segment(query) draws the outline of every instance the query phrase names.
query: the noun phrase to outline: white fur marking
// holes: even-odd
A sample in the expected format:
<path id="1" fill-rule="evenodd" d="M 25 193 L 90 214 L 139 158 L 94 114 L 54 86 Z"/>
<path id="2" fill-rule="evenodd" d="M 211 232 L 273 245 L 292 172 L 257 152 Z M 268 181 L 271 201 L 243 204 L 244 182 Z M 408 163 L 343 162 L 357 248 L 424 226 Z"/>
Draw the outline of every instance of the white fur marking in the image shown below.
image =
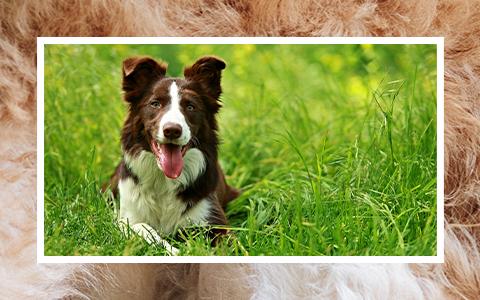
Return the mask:
<path id="1" fill-rule="evenodd" d="M 136 157 L 125 154 L 125 161 L 134 174 L 140 179 L 136 184 L 132 178 L 127 178 L 119 181 L 120 201 L 120 220 L 129 224 L 132 229 L 148 241 L 158 243 L 169 249 L 170 245 L 157 234 L 170 234 L 179 228 L 190 224 L 205 225 L 211 209 L 211 203 L 209 199 L 204 199 L 200 201 L 186 212 L 187 204 L 177 197 L 178 190 L 188 186 L 198 178 L 205 170 L 205 158 L 200 150 L 194 148 L 188 150 L 184 157 L 185 164 L 181 176 L 176 179 L 167 178 L 157 165 L 155 157 L 152 153 L 145 151 L 140 152 Z M 156 235 L 151 234 L 154 229 Z M 176 252 L 172 248 L 172 253 Z"/>
<path id="2" fill-rule="evenodd" d="M 163 132 L 163 128 L 166 123 L 172 123 L 180 125 L 182 129 L 182 134 L 177 140 L 180 145 L 185 145 L 190 141 L 191 135 L 190 129 L 185 119 L 185 117 L 182 113 L 180 107 L 180 102 L 181 100 L 177 84 L 174 80 L 169 88 L 170 102 L 170 106 L 169 110 L 165 113 L 160 122 L 160 125 L 158 130 L 157 137 L 160 143 L 165 143 L 165 137 Z"/>

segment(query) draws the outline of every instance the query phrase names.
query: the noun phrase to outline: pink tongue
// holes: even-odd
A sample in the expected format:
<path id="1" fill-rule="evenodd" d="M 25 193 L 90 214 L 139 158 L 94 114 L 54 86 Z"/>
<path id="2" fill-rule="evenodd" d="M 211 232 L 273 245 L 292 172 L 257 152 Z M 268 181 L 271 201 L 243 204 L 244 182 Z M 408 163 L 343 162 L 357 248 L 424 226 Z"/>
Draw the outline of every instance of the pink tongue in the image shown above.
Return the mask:
<path id="1" fill-rule="evenodd" d="M 165 175 L 170 178 L 175 179 L 179 177 L 182 171 L 183 167 L 183 159 L 181 150 L 181 146 L 170 144 L 160 144 L 160 163 L 162 168 Z"/>

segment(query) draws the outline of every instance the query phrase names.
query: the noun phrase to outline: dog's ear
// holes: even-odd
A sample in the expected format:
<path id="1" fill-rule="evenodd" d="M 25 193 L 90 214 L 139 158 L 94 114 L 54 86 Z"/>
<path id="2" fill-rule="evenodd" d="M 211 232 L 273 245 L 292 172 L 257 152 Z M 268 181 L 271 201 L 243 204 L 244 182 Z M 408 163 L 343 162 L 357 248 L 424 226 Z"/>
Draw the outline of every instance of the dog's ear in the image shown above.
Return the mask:
<path id="1" fill-rule="evenodd" d="M 184 75 L 186 79 L 198 82 L 207 95 L 213 98 L 218 100 L 221 93 L 221 87 L 220 83 L 221 79 L 221 71 L 225 69 L 226 65 L 224 61 L 218 58 L 211 56 L 205 56 L 196 61 L 192 66 L 185 68 Z"/>
<path id="2" fill-rule="evenodd" d="M 165 76 L 167 68 L 166 64 L 159 63 L 149 57 L 131 57 L 124 60 L 122 71 L 123 75 L 122 88 L 125 93 L 125 100 L 128 102 L 134 102 L 140 98 L 151 83 Z"/>

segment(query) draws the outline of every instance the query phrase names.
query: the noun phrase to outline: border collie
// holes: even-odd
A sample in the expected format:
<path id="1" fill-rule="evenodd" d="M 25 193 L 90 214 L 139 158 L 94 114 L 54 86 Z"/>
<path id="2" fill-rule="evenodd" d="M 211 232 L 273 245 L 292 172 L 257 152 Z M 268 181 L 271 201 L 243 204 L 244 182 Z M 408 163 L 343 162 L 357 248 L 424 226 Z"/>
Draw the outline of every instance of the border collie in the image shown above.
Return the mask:
<path id="1" fill-rule="evenodd" d="M 123 229 L 128 225 L 132 230 L 149 242 L 163 245 L 170 254 L 177 254 L 178 250 L 169 245 L 161 236 L 171 234 L 178 229 L 187 225 L 227 225 L 224 209 L 227 202 L 237 197 L 240 192 L 226 184 L 224 176 L 217 159 L 218 144 L 216 115 L 221 106 L 219 97 L 221 93 L 221 71 L 227 66 L 223 61 L 215 57 L 208 56 L 201 58 L 192 65 L 184 69 L 184 78 L 166 77 L 166 66 L 149 57 L 134 57 L 126 59 L 123 63 L 123 80 L 122 85 L 125 100 L 128 104 L 128 114 L 121 133 L 121 139 L 123 158 L 110 180 L 110 187 L 115 195 L 119 194 L 120 200 L 119 218 Z M 212 238 L 227 231 L 211 229 Z"/>

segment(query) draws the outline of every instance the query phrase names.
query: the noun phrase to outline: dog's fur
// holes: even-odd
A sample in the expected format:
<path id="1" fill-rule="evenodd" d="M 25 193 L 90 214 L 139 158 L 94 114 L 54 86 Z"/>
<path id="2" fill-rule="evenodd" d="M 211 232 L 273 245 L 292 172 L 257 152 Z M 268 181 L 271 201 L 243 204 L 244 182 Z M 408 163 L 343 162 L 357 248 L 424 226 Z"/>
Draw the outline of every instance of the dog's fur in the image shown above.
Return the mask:
<path id="1" fill-rule="evenodd" d="M 218 163 L 218 144 L 216 115 L 220 110 L 221 72 L 227 65 L 217 57 L 207 56 L 200 59 L 184 71 L 185 79 L 166 77 L 166 66 L 149 57 L 134 57 L 126 59 L 123 64 L 123 84 L 124 97 L 129 106 L 128 114 L 122 130 L 122 140 L 123 157 L 109 183 L 114 195 L 120 194 L 120 222 L 129 226 L 148 241 L 162 244 L 169 249 L 173 248 L 157 233 L 170 234 L 175 230 L 186 225 L 226 225 L 227 221 L 224 212 L 226 204 L 238 196 L 239 192 L 226 184 L 223 172 Z M 215 240 L 216 235 L 227 232 L 219 228 L 210 230 L 211 237 Z"/>
<path id="2" fill-rule="evenodd" d="M 120 1 L 106 0 L 68 1 L 49 0 L 45 1 L 5 1 L 0 4 L 1 33 L 0 38 L 0 187 L 4 208 L 0 212 L 0 275 L 0 295 L 9 298 L 36 298 L 49 299 L 69 295 L 107 299 L 119 298 L 134 299 L 165 298 L 183 292 L 185 297 L 209 296 L 213 299 L 229 298 L 244 299 L 253 296 L 259 299 L 293 298 L 297 296 L 348 299 L 395 298 L 399 295 L 413 299 L 476 299 L 480 293 L 480 213 L 480 39 L 480 4 L 476 1 L 429 0 L 425 1 L 388 0 L 384 1 L 330 1 L 256 0 L 228 1 L 195 0 L 189 1 Z M 104 36 L 194 35 L 219 36 L 231 35 L 322 36 L 336 35 L 375 36 L 445 36 L 445 145 L 446 263 L 439 265 L 269 265 L 179 265 L 174 268 L 168 265 L 35 265 L 35 36 Z M 199 275 L 199 289 L 196 282 L 190 278 Z M 197 273 L 191 269 L 200 268 Z"/>

